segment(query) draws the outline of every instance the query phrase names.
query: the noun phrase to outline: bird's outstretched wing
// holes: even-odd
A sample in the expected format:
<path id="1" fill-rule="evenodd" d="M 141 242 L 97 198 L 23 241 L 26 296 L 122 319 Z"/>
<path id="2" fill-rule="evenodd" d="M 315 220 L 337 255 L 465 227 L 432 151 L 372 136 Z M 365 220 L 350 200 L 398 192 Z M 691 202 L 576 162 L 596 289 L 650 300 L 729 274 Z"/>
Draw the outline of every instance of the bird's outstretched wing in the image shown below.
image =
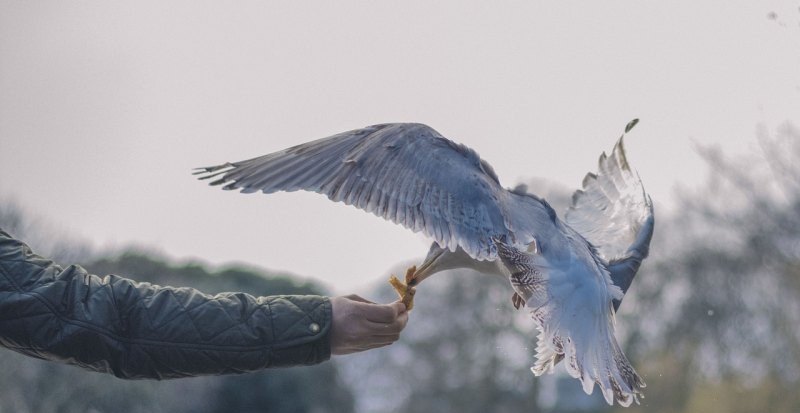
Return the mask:
<path id="1" fill-rule="evenodd" d="M 614 283 L 626 293 L 642 261 L 648 254 L 650 241 L 652 237 L 654 226 L 653 204 L 643 187 L 641 180 L 631 168 L 627 161 L 624 148 L 623 136 L 617 142 L 609 157 L 604 153 L 600 156 L 598 173 L 588 173 L 583 181 L 583 189 L 574 193 L 571 205 L 565 215 L 565 222 L 590 242 L 597 250 L 598 254 L 606 263 Z M 622 301 L 614 299 L 615 311 Z"/>
<path id="2" fill-rule="evenodd" d="M 499 240 L 495 240 L 500 258 L 511 273 L 511 283 L 516 293 L 523 297 L 539 331 L 536 353 L 537 362 L 531 369 L 536 376 L 553 372 L 555 364 L 564 360 L 569 375 L 580 380 L 586 393 L 591 394 L 595 384 L 599 385 L 605 399 L 610 405 L 616 400 L 621 406 L 628 406 L 640 396 L 645 384 L 633 368 L 620 348 L 614 335 L 613 315 L 609 307 L 610 298 L 620 294 L 616 287 L 609 285 L 605 279 L 595 283 L 546 271 L 540 271 L 537 256 L 515 248 Z"/>
<path id="3" fill-rule="evenodd" d="M 507 196 L 491 166 L 480 158 L 474 150 L 446 139 L 430 127 L 420 124 L 383 124 L 346 132 L 248 160 L 199 169 L 200 179 L 216 178 L 210 185 L 225 184 L 224 190 L 240 190 L 244 193 L 306 190 L 324 194 L 331 200 L 351 205 L 404 226 L 416 232 L 421 231 L 452 251 L 459 246 L 477 260 L 496 259 L 496 248 L 490 237 L 511 234 L 504 224 L 502 204 Z"/>

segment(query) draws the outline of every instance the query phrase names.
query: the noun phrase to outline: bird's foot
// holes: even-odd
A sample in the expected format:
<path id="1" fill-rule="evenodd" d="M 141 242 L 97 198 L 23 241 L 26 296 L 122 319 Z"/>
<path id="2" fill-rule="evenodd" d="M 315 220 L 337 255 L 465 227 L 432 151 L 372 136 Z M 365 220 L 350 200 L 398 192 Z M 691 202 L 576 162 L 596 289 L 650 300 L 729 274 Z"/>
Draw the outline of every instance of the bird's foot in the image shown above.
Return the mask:
<path id="1" fill-rule="evenodd" d="M 389 280 L 390 285 L 393 287 L 400 297 L 401 300 L 408 310 L 413 309 L 413 298 L 416 292 L 415 288 L 409 286 L 409 282 L 413 279 L 413 276 L 416 271 L 416 266 L 413 266 L 407 269 L 405 277 L 405 284 L 392 274 Z"/>
<path id="2" fill-rule="evenodd" d="M 515 292 L 514 292 L 511 298 L 513 306 L 518 310 L 523 306 L 525 305 L 524 299 L 519 295 Z"/>

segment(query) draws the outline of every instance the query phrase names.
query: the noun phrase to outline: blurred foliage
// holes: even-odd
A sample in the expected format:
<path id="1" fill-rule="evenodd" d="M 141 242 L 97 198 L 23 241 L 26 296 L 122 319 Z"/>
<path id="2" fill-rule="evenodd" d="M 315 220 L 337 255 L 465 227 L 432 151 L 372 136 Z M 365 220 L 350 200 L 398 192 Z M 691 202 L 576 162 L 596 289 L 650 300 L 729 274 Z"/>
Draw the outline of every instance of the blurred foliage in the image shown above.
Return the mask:
<path id="1" fill-rule="evenodd" d="M 674 216 L 658 221 L 651 259 L 646 263 L 633 286 L 621 322 L 629 336 L 628 344 L 648 384 L 647 397 L 639 410 L 651 412 L 800 412 L 800 396 L 791 390 L 800 387 L 800 259 L 800 131 L 787 123 L 776 130 L 774 138 L 765 128 L 758 129 L 760 153 L 738 158 L 728 158 L 720 148 L 699 148 L 709 167 L 709 179 L 698 191 L 682 191 Z"/>
<path id="2" fill-rule="evenodd" d="M 28 358 L 10 351 L 1 351 L 0 356 L 0 412 L 149 412 L 158 411 L 181 412 L 353 412 L 353 396 L 350 390 L 339 378 L 336 364 L 329 362 L 314 366 L 267 370 L 262 372 L 238 376 L 204 377 L 163 381 L 127 381 L 108 375 L 85 371 L 75 367 Z M 212 273 L 201 263 L 174 265 L 167 258 L 140 251 L 128 251 L 111 258 L 92 259 L 85 255 L 78 257 L 76 251 L 84 253 L 91 250 L 78 241 L 42 243 L 45 251 L 38 249 L 37 242 L 46 238 L 51 229 L 45 225 L 29 223 L 18 207 L 0 201 L 0 227 L 29 243 L 34 250 L 45 256 L 73 258 L 77 262 L 87 262 L 85 268 L 95 274 L 116 274 L 142 282 L 175 286 L 191 286 L 204 292 L 243 291 L 257 296 L 281 294 L 321 294 L 321 287 L 288 276 L 268 274 L 263 271 L 241 267 L 231 267 Z M 61 247 L 71 251 L 59 251 Z"/>
<path id="3" fill-rule="evenodd" d="M 334 363 L 233 377 L 211 377 L 160 382 L 129 382 L 65 366 L 28 359 L 7 351 L 0 353 L 0 411 L 235 411 L 484 412 L 488 411 L 591 412 L 799 412 L 800 404 L 800 312 L 800 130 L 787 124 L 772 132 L 759 128 L 759 153 L 733 159 L 718 148 L 698 148 L 709 167 L 709 179 L 695 190 L 678 190 L 672 214 L 665 214 L 657 204 L 656 232 L 650 253 L 617 316 L 617 334 L 629 356 L 648 384 L 642 404 L 628 409 L 607 406 L 598 392 L 586 397 L 577 381 L 561 374 L 536 378 L 531 374 L 537 333 L 526 313 L 512 309 L 507 281 L 467 271 L 456 271 L 429 279 L 417 292 L 415 309 L 400 341 L 389 347 L 340 358 Z M 263 271 L 238 266 L 212 273 L 200 263 L 173 265 L 167 259 L 142 251 L 131 251 L 112 257 L 89 259 L 92 250 L 65 238 L 17 233 L 36 247 L 38 241 L 50 256 L 75 258 L 95 273 L 113 273 L 159 284 L 193 286 L 208 292 L 241 290 L 260 295 L 279 293 L 319 293 L 317 286 L 286 276 L 263 278 Z M 546 197 L 557 210 L 564 211 L 571 191 L 540 180 L 531 180 L 530 190 Z M 0 227 L 25 231 L 35 227 L 0 202 Z M 383 280 L 368 297 L 384 303 L 396 298 Z M 397 266 L 393 273 L 404 274 L 405 266 Z"/>
<path id="4" fill-rule="evenodd" d="M 512 313 L 511 294 L 506 281 L 477 273 L 466 273 L 432 278 L 419 289 L 415 297 L 415 306 L 401 340 L 392 346 L 344 359 L 343 372 L 348 381 L 360 389 L 357 410 L 363 412 L 440 412 L 531 411 L 537 405 L 538 383 L 530 372 L 533 327 Z M 373 294 L 382 302 L 397 299 L 388 285 L 381 284 Z M 404 268 L 397 268 L 395 273 L 404 274 Z"/>
<path id="5" fill-rule="evenodd" d="M 26 214 L 21 206 L 14 201 L 0 197 L 0 227 L 9 233 L 25 240 L 28 244 L 36 247 L 36 252 L 57 262 L 71 263 L 76 262 L 88 262 L 94 254 L 90 245 L 71 234 L 64 229 L 50 224 L 41 218 Z"/>

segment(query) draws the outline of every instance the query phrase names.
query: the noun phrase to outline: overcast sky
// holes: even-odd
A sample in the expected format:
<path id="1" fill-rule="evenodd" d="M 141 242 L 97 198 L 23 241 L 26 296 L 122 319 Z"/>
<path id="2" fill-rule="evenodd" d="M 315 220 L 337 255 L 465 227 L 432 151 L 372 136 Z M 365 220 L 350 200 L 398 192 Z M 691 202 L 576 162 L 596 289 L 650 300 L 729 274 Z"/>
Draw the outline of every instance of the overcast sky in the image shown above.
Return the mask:
<path id="1" fill-rule="evenodd" d="M 575 189 L 603 150 L 610 150 L 626 123 L 635 116 L 642 120 L 628 140 L 629 160 L 637 168 L 660 213 L 669 212 L 676 183 L 690 187 L 702 181 L 705 171 L 692 143 L 723 145 L 730 154 L 756 151 L 755 130 L 759 122 L 772 129 L 788 119 L 800 124 L 800 1 L 747 1 L 481 2 L 452 1 L 358 2 L 345 1 L 247 2 L 124 2 L 3 1 L 0 5 L 0 198 L 16 200 L 32 213 L 90 240 L 99 248 L 136 244 L 153 246 L 179 258 L 200 258 L 210 263 L 245 262 L 315 278 L 341 294 L 359 290 L 385 277 L 387 269 L 405 260 L 422 259 L 430 241 L 386 221 L 311 193 L 240 195 L 209 187 L 190 176 L 191 168 L 254 157 L 309 140 L 376 123 L 411 121 L 426 123 L 448 137 L 476 149 L 496 170 L 505 187 L 529 177 L 545 177 Z"/>

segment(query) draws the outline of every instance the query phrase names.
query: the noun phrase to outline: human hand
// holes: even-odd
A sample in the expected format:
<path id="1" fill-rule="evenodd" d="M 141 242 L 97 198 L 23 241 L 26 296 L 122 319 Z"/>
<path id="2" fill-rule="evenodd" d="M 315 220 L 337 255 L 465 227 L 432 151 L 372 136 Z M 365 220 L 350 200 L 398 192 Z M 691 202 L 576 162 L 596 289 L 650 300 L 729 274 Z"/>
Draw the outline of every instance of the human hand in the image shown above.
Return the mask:
<path id="1" fill-rule="evenodd" d="M 399 339 L 400 332 L 405 326 L 408 320 L 408 313 L 404 304 L 398 301 L 393 303 L 384 305 L 371 302 L 357 295 L 350 295 L 330 298 L 332 313 L 331 338 L 331 353 L 337 355 L 343 355 L 385 346 L 391 344 Z"/>

